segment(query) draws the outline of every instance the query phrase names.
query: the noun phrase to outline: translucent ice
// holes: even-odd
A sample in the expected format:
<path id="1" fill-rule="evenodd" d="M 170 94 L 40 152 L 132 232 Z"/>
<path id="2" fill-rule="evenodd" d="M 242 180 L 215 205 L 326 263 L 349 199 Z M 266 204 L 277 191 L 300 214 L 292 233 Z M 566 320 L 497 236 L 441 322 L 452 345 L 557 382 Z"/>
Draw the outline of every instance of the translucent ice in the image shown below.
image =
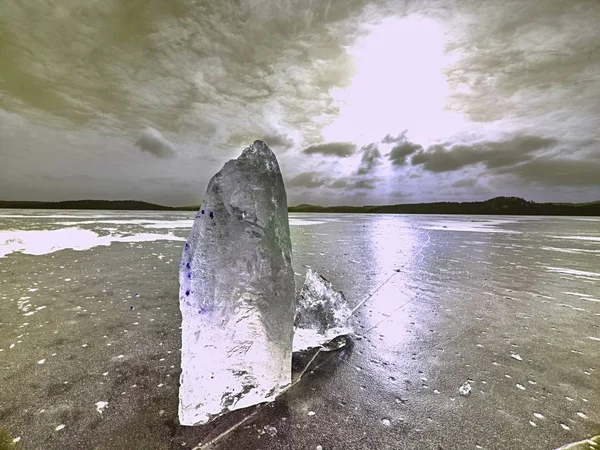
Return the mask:
<path id="1" fill-rule="evenodd" d="M 352 333 L 352 329 L 348 322 L 352 312 L 345 297 L 342 292 L 336 290 L 330 282 L 313 270 L 308 269 L 305 282 L 297 297 L 297 311 L 294 323 L 295 328 L 293 346 L 294 351 L 301 351 L 309 348 L 322 346 L 339 336 Z"/>
<path id="2" fill-rule="evenodd" d="M 600 449 L 600 435 L 598 435 L 585 440 L 565 445 L 555 450 L 587 450 Z M 560 425 L 564 428 L 563 424 Z"/>
<path id="3" fill-rule="evenodd" d="M 183 250 L 179 276 L 180 284 L 180 307 L 182 315 L 182 370 L 179 397 L 179 420 L 182 425 L 203 424 L 226 412 L 273 400 L 282 389 L 291 382 L 291 362 L 295 300 L 294 274 L 291 263 L 291 248 L 286 193 L 276 157 L 263 141 L 256 141 L 246 148 L 238 159 L 229 161 L 210 181 L 202 205 Z"/>

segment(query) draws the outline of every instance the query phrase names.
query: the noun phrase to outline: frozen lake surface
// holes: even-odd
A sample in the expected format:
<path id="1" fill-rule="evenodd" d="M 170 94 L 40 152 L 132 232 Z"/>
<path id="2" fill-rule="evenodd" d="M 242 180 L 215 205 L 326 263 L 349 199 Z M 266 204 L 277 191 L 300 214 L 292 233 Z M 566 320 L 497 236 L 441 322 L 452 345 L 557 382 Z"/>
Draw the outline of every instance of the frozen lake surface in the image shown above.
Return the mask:
<path id="1" fill-rule="evenodd" d="M 214 448 L 263 449 L 418 449 L 550 449 L 600 433 L 600 218 L 305 214 L 290 214 L 294 266 L 299 286 L 308 266 L 316 270 L 340 288 L 358 309 L 355 324 L 358 335 L 346 349 L 318 359 L 303 380 L 274 404 L 259 410 L 249 420 L 216 443 Z M 238 412 L 203 428 L 179 427 L 177 420 L 180 332 L 177 273 L 181 249 L 196 214 L 183 212 L 0 210 L 0 425 L 26 449 L 197 448 L 255 410 Z"/>

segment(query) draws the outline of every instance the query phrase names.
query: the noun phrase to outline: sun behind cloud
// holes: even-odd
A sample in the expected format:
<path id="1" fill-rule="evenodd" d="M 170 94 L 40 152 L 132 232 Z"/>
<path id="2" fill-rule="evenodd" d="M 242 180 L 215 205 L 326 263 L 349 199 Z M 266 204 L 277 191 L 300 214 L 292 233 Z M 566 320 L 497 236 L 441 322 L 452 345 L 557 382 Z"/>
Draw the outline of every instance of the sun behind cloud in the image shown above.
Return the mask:
<path id="1" fill-rule="evenodd" d="M 464 125 L 464 120 L 457 114 L 446 110 L 448 85 L 443 71 L 450 58 L 445 55 L 444 31 L 441 25 L 434 20 L 417 15 L 411 15 L 404 18 L 389 18 L 376 25 L 368 27 L 369 33 L 348 50 L 354 60 L 356 73 L 349 88 L 335 90 L 333 94 L 340 107 L 339 117 L 322 132 L 327 141 L 350 140 L 364 145 L 379 140 L 391 130 L 408 129 L 412 137 L 423 143 L 458 132 Z"/>

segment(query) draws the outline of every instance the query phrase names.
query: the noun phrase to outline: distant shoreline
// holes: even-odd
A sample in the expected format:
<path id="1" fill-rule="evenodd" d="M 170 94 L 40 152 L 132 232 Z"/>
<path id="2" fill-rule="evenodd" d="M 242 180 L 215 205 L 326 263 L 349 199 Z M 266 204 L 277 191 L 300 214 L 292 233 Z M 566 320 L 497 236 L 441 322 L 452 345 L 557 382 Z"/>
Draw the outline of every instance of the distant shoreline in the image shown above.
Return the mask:
<path id="1" fill-rule="evenodd" d="M 497 197 L 485 201 L 473 202 L 443 202 L 408 204 L 361 206 L 335 206 L 327 207 L 304 204 L 289 207 L 288 212 L 319 213 L 393 214 L 455 214 L 478 215 L 527 215 L 568 216 L 600 216 L 600 201 L 588 203 L 538 203 L 529 201 L 516 197 Z M 63 209 L 86 210 L 173 211 L 198 211 L 201 205 L 195 205 L 179 207 L 170 207 L 141 201 L 127 200 L 77 200 L 75 201 L 45 202 L 29 201 L 0 201 L 0 209 Z"/>

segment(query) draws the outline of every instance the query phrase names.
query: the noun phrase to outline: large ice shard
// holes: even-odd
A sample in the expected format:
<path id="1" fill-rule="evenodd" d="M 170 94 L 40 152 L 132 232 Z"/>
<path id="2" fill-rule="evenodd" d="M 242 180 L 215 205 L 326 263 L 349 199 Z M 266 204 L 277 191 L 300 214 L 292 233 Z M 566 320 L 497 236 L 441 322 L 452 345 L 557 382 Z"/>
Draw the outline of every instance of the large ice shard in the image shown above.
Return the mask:
<path id="1" fill-rule="evenodd" d="M 320 347 L 340 336 L 352 333 L 352 328 L 349 322 L 352 311 L 343 293 L 335 289 L 331 283 L 315 271 L 308 268 L 305 282 L 297 298 L 297 311 L 294 322 L 295 328 L 293 346 L 294 351 L 300 351 L 315 347 Z"/>
<path id="2" fill-rule="evenodd" d="M 229 161 L 210 181 L 202 204 L 184 248 L 180 270 L 180 307 L 182 315 L 182 354 L 179 399 L 179 419 L 182 426 L 203 424 L 226 412 L 273 400 L 283 388 L 291 382 L 291 362 L 295 305 L 295 286 L 292 265 L 286 193 L 276 157 L 264 142 L 256 141 L 246 148 L 238 159 Z"/>

